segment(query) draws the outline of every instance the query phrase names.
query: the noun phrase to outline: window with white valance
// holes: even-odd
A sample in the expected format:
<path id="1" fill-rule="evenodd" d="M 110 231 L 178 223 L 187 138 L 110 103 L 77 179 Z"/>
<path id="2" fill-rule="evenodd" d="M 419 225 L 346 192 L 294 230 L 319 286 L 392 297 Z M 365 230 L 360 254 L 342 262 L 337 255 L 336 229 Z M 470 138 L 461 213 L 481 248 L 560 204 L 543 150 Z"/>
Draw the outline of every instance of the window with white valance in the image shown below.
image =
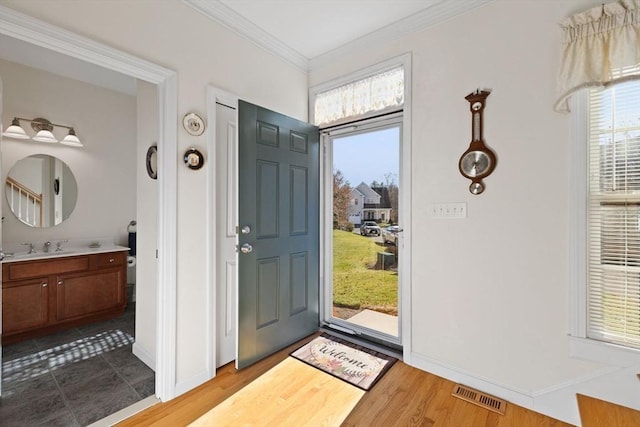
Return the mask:
<path id="1" fill-rule="evenodd" d="M 372 113 L 376 113 L 401 109 L 404 103 L 404 94 L 405 74 L 403 65 L 393 67 L 339 86 L 315 93 L 312 107 L 314 124 L 321 126 L 343 122 L 347 119 L 358 119 L 366 117 Z"/>
<path id="2" fill-rule="evenodd" d="M 628 80 L 640 79 L 640 0 L 620 0 L 593 8 L 565 19 L 561 24 L 564 35 L 563 49 L 557 85 L 557 99 L 554 105 L 554 110 L 560 112 L 569 112 L 568 99 L 572 93 L 584 88 L 601 87 Z"/>
<path id="3" fill-rule="evenodd" d="M 569 112 L 569 98 L 574 94 L 574 123 L 572 202 L 572 240 L 574 267 L 572 274 L 573 311 L 571 320 L 572 354 L 588 359 L 620 364 L 631 351 L 636 358 L 640 344 L 640 0 L 621 0 L 594 8 L 566 19 L 562 24 L 565 37 L 562 60 L 558 77 L 558 97 L 553 109 L 560 112 Z"/>

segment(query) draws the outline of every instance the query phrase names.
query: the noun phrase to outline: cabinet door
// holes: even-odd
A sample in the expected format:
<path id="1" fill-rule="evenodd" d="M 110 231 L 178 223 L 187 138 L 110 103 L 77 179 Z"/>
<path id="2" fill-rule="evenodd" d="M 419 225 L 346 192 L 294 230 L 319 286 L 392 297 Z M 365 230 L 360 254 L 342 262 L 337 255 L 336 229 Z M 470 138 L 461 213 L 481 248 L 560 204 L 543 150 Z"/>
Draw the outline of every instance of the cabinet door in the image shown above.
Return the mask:
<path id="1" fill-rule="evenodd" d="M 59 321 L 115 309 L 125 305 L 125 287 L 122 269 L 105 269 L 89 273 L 58 276 L 56 288 L 57 311 L 56 316 Z"/>
<path id="2" fill-rule="evenodd" d="M 49 289 L 47 279 L 40 278 L 30 280 L 10 283 L 5 283 L 2 290 L 2 331 L 4 335 L 46 325 L 48 321 L 48 295 Z"/>

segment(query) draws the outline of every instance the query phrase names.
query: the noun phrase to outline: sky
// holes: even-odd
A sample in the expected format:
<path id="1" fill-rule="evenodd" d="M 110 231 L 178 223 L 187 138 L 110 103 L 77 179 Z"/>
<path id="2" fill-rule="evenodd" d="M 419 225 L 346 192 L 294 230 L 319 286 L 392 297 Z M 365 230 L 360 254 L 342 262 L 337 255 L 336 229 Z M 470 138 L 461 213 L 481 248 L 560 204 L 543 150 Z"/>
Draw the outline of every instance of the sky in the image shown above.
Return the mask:
<path id="1" fill-rule="evenodd" d="M 334 171 L 339 169 L 353 188 L 363 182 L 370 185 L 372 181 L 386 182 L 385 174 L 389 173 L 393 174 L 394 183 L 398 184 L 399 163 L 399 128 L 395 127 L 356 135 L 334 138 L 333 145 L 333 163 Z"/>

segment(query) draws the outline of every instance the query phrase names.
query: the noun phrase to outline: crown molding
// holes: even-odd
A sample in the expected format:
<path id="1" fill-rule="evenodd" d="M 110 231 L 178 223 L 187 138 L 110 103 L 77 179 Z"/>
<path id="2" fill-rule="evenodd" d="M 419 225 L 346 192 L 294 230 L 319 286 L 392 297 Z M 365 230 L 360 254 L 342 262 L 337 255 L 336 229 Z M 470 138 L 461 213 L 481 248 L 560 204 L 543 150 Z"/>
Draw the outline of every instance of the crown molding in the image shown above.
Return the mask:
<path id="1" fill-rule="evenodd" d="M 37 19 L 4 6 L 0 6 L 0 34 L 15 38 L 50 50 L 118 72 L 156 84 L 163 81 L 174 72 L 165 68 L 124 52 L 94 41 L 88 38 Z"/>
<path id="2" fill-rule="evenodd" d="M 278 56 L 282 59 L 306 72 L 309 71 L 309 59 L 276 38 L 219 1 L 217 0 L 183 0 L 183 3 L 191 7 L 202 14 L 262 48 Z"/>
<path id="3" fill-rule="evenodd" d="M 342 59 L 359 50 L 364 49 L 394 40 L 411 33 L 423 30 L 495 0 L 475 0 L 453 1 L 440 0 L 420 12 L 375 31 L 328 52 L 310 59 L 301 54 L 248 20 L 218 0 L 181 0 L 187 5 L 230 30 L 304 71 L 307 72 L 333 61 Z"/>

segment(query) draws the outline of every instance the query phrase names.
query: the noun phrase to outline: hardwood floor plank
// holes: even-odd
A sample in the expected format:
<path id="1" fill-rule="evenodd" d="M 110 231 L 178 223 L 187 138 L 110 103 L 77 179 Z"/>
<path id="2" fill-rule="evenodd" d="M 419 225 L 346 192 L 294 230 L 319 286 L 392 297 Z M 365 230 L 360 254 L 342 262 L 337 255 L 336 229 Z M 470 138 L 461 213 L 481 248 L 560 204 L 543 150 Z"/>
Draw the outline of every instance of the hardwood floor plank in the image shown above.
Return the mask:
<path id="1" fill-rule="evenodd" d="M 640 426 L 640 411 L 629 408 L 581 394 L 577 394 L 579 410 L 583 427 L 620 426 Z"/>
<path id="2" fill-rule="evenodd" d="M 316 426 L 326 426 L 339 425 L 352 409 L 365 392 L 354 386 L 295 359 L 289 357 L 211 410 L 190 425 L 194 427 L 199 427 L 219 425 L 232 426 L 257 425 L 287 427 Z"/>
<path id="3" fill-rule="evenodd" d="M 510 403 L 508 403 L 505 416 L 492 412 L 452 396 L 453 382 L 409 366 L 400 361 L 395 363 L 380 381 L 369 391 L 365 393 L 341 425 L 346 426 L 375 426 L 388 427 L 393 426 L 510 427 L 560 427 L 569 425 Z M 158 404 L 120 423 L 119 427 L 142 426 L 174 427 L 188 425 L 287 358 L 289 353 L 320 334 L 315 334 L 249 367 L 237 372 L 233 364 L 226 365 L 218 370 L 216 378 L 169 402 Z M 305 405 L 307 398 L 315 392 L 312 388 L 303 390 L 292 387 L 281 392 L 283 397 L 289 399 L 301 393 L 294 406 Z M 310 414 L 317 412 L 315 408 L 309 406 L 305 411 Z M 270 425 L 277 425 L 277 421 L 270 420 Z M 253 419 L 259 424 L 265 420 Z M 262 409 L 256 405 L 256 412 Z"/>

